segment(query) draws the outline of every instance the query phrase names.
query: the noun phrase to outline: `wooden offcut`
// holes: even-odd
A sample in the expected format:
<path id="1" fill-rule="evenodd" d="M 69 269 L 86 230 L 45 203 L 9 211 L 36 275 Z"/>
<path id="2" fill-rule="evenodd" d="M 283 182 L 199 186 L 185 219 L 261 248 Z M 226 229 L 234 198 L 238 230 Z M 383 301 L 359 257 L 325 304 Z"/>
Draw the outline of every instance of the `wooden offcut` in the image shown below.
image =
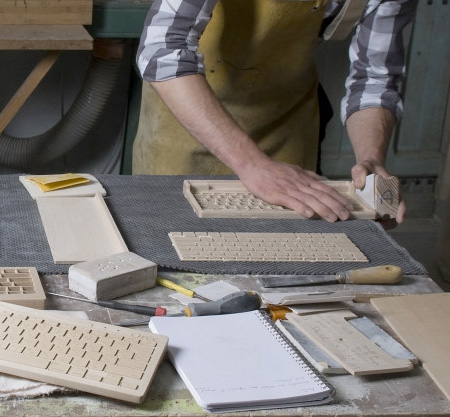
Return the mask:
<path id="1" fill-rule="evenodd" d="M 347 310 L 336 311 L 300 316 L 291 313 L 286 316 L 289 320 L 292 323 L 349 372 L 353 375 L 365 375 L 408 371 L 412 369 L 413 365 L 409 359 L 396 359 L 388 354 L 363 334 L 354 327 L 346 320 L 356 318 L 355 314 Z"/>
<path id="2" fill-rule="evenodd" d="M 437 293 L 435 294 L 424 294 L 372 299 L 371 302 L 397 334 L 406 346 L 417 356 L 423 367 L 444 394 L 450 401 L 450 358 L 449 354 L 450 344 L 450 293 Z"/>
<path id="3" fill-rule="evenodd" d="M 93 46 L 93 39 L 82 25 L 0 25 L 0 50 L 53 50 L 57 51 L 64 50 L 92 50 Z"/>
<path id="4" fill-rule="evenodd" d="M 46 25 L 57 24 L 75 24 L 88 25 L 92 23 L 92 16 L 93 0 L 1 0 L 0 5 L 0 24 L 25 25 L 29 25 L 42 24 Z"/>

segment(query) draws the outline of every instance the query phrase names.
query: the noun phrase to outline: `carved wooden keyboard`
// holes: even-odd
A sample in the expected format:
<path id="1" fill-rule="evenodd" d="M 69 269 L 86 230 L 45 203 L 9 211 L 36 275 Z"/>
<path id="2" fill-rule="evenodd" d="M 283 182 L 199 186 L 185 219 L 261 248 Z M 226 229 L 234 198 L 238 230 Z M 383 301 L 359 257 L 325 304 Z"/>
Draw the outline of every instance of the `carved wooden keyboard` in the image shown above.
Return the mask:
<path id="1" fill-rule="evenodd" d="M 167 346 L 167 337 L 72 317 L 68 318 L 58 314 L 17 305 L 0 302 L 0 372 L 53 384 L 136 403 L 142 402 L 158 367 L 164 356 Z"/>
<path id="2" fill-rule="evenodd" d="M 203 218 L 286 218 L 305 219 L 300 213 L 278 205 L 269 204 L 256 197 L 248 191 L 240 181 L 230 181 L 212 180 L 208 181 L 198 180 L 185 180 L 183 184 L 183 194 L 189 202 L 197 216 Z M 373 208 L 371 207 L 355 194 L 355 190 L 353 184 L 348 181 L 323 181 L 323 183 L 333 188 L 340 194 L 346 197 L 349 202 L 353 205 L 353 209 L 351 213 L 351 218 L 366 219 L 372 219 L 376 218 L 376 214 Z"/>
<path id="3" fill-rule="evenodd" d="M 367 258 L 351 240 L 343 233 L 236 233 L 230 232 L 226 233 L 210 232 L 170 232 L 169 236 L 181 261 L 279 261 L 310 262 L 368 262 Z"/>
<path id="4" fill-rule="evenodd" d="M 32 267 L 0 267 L 0 301 L 23 305 L 29 307 L 44 309 L 46 297 L 36 268 Z"/>

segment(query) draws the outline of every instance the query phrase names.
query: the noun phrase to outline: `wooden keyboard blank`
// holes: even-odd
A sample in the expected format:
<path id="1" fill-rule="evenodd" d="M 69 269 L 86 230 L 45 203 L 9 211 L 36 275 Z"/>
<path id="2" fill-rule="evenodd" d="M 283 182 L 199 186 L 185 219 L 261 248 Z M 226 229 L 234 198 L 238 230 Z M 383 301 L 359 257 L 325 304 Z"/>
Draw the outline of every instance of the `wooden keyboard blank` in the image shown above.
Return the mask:
<path id="1" fill-rule="evenodd" d="M 211 232 L 171 232 L 169 236 L 181 261 L 272 261 L 285 262 L 368 262 L 367 258 L 351 240 L 343 233 L 237 233 L 229 232 L 225 233 Z"/>
<path id="2" fill-rule="evenodd" d="M 167 337 L 116 326 L 69 317 L 31 308 L 0 302 L 0 372 L 31 379 L 139 404 L 143 401 L 155 374 L 167 348 Z"/>

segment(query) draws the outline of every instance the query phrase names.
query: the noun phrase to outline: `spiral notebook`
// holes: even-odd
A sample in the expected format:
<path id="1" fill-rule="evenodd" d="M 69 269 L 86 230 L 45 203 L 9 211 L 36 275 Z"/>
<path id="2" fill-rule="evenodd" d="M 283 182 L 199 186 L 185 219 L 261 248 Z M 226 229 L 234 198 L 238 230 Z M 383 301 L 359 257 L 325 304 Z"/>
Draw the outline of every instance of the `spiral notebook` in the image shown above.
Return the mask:
<path id="1" fill-rule="evenodd" d="M 333 400 L 333 388 L 318 375 L 276 328 L 269 316 L 259 310 L 242 313 L 211 316 L 189 317 L 152 317 L 149 324 L 150 330 L 155 333 L 169 336 L 168 354 L 179 374 L 200 406 L 211 412 L 220 412 L 291 407 L 325 404 Z"/>

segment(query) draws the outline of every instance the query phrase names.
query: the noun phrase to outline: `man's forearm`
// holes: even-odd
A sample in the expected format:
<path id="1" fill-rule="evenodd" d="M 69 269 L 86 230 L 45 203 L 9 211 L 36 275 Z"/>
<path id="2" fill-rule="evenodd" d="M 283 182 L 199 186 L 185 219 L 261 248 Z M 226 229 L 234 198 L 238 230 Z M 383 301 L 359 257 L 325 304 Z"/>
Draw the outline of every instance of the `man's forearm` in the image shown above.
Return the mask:
<path id="1" fill-rule="evenodd" d="M 362 165 L 368 169 L 368 171 L 376 173 L 383 174 L 387 151 L 391 135 L 396 122 L 394 115 L 389 110 L 379 107 L 374 107 L 361 110 L 352 114 L 347 120 L 346 124 L 348 133 L 354 150 L 357 165 Z"/>
<path id="2" fill-rule="evenodd" d="M 365 187 L 365 180 L 367 175 L 373 173 L 384 176 L 390 175 L 385 167 L 386 157 L 389 142 L 396 120 L 394 116 L 390 111 L 380 107 L 374 107 L 361 110 L 352 114 L 348 119 L 346 124 L 350 139 L 355 153 L 356 163 L 352 169 L 352 177 L 355 187 L 359 189 Z M 402 223 L 406 216 L 406 205 L 400 195 L 400 200 L 396 218 L 396 223 Z"/>
<path id="3" fill-rule="evenodd" d="M 344 220 L 348 219 L 352 205 L 334 189 L 320 182 L 320 178 L 315 172 L 304 170 L 300 167 L 275 161 L 268 157 L 238 125 L 220 103 L 202 75 L 196 74 L 160 82 L 153 82 L 152 85 L 175 116 L 191 135 L 220 160 L 235 172 L 249 191 L 266 202 L 290 208 L 301 213 L 306 217 L 312 217 L 315 213 L 329 221 Z"/>
<path id="4" fill-rule="evenodd" d="M 202 75 L 191 75 L 162 82 L 154 82 L 152 85 L 178 120 L 191 134 L 197 140 L 214 155 L 236 173 L 245 172 L 251 165 L 268 158 L 256 145 L 253 141 L 237 124 L 219 102 Z"/>

